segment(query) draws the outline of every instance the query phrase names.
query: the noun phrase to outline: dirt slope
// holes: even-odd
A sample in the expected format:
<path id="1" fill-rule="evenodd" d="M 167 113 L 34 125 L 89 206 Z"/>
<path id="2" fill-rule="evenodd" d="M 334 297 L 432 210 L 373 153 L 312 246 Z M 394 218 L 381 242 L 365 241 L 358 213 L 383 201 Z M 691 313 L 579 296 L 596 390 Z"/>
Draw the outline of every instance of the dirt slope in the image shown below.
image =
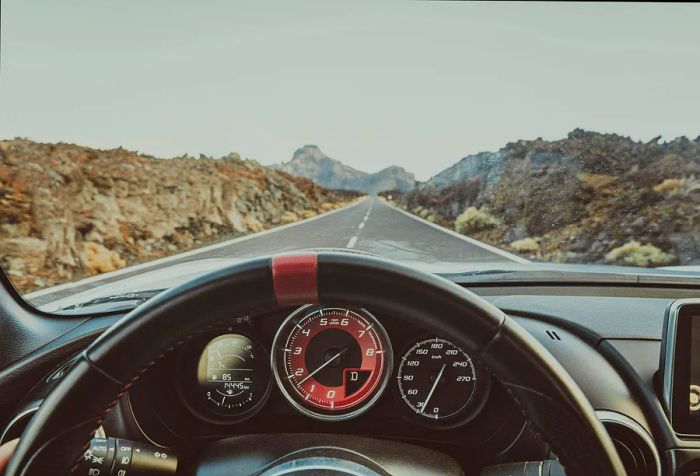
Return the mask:
<path id="1" fill-rule="evenodd" d="M 64 143 L 44 144 L 21 139 L 0 141 L 0 262 L 22 292 L 124 267 L 130 264 L 165 256 L 225 238 L 261 230 L 279 224 L 292 222 L 337 207 L 351 198 L 350 194 L 326 190 L 305 179 L 294 177 L 232 154 L 222 159 L 200 158 L 159 159 L 122 149 L 98 150 Z"/>

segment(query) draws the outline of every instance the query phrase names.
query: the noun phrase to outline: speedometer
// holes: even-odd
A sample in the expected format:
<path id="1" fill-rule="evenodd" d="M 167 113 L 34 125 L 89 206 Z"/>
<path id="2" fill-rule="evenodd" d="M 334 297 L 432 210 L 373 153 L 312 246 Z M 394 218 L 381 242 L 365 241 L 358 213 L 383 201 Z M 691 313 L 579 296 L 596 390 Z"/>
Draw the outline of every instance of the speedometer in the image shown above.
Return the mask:
<path id="1" fill-rule="evenodd" d="M 340 420 L 353 417 L 368 409 L 377 399 L 386 385 L 392 364 L 392 351 L 386 332 L 378 321 L 365 310 L 354 310 L 343 308 L 306 306 L 301 308 L 287 318 L 276 335 L 272 352 L 272 364 L 276 379 L 282 392 L 293 405 L 302 412 L 315 418 L 326 420 Z"/>
<path id="2" fill-rule="evenodd" d="M 400 395 L 403 400 L 416 415 L 434 420 L 451 420 L 464 415 L 467 409 L 475 399 L 479 377 L 474 363 L 466 352 L 450 341 L 439 338 L 430 338 L 418 342 L 405 353 L 401 360 L 397 377 Z"/>

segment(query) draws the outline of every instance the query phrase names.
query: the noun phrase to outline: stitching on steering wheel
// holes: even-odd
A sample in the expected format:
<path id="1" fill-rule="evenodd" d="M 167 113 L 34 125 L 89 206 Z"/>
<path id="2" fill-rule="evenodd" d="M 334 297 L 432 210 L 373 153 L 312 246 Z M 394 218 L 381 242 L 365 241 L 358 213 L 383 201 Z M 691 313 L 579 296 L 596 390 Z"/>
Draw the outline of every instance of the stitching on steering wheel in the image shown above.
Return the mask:
<path id="1" fill-rule="evenodd" d="M 115 396 L 97 418 L 94 429 L 89 432 L 87 439 L 74 464 L 68 472 L 73 475 L 80 465 L 83 453 L 89 449 L 91 439 L 94 434 L 101 425 L 106 417 L 121 398 L 148 370 L 172 352 L 180 347 L 193 338 L 210 330 L 220 327 L 223 322 L 219 321 L 214 323 L 209 324 L 177 341 L 150 361 L 142 368 L 135 373 L 126 383 L 119 382 L 118 380 L 102 371 L 96 364 L 83 353 L 86 360 L 90 365 L 104 375 L 122 386 Z"/>
<path id="2" fill-rule="evenodd" d="M 544 434 L 537 424 L 530 419 L 527 412 L 517 396 L 514 393 L 509 385 L 503 384 L 502 386 L 511 397 L 515 403 L 517 408 L 526 421 L 526 431 L 530 432 L 535 437 L 551 447 L 555 447 Z M 557 458 L 562 467 L 566 470 L 566 465 L 562 461 Z"/>
<path id="3" fill-rule="evenodd" d="M 536 422 L 531 419 L 528 412 L 522 404 L 511 388 L 513 386 L 506 384 L 501 385 L 513 400 L 517 408 L 527 423 L 527 430 L 539 440 L 551 447 L 556 449 L 557 445 L 552 443 L 549 438 L 546 437 L 544 432 L 540 429 Z M 499 324 L 499 325 L 491 340 L 476 354 L 476 357 L 480 359 L 490 346 L 497 341 L 505 329 L 506 320 L 510 317 L 507 313 L 503 312 L 504 318 Z M 566 469 L 566 465 L 559 459 L 560 464 Z M 549 398 L 549 397 L 543 394 L 544 397 Z M 494 377 L 496 375 L 492 372 L 491 372 Z"/>
<path id="4" fill-rule="evenodd" d="M 106 407 L 97 418 L 94 429 L 89 432 L 87 441 L 78 456 L 76 461 L 69 471 L 69 474 L 74 474 L 80 466 L 83 453 L 89 449 L 91 438 L 97 430 L 102 424 L 104 420 L 125 393 L 152 367 L 172 352 L 196 336 L 205 332 L 216 326 L 214 325 L 209 325 L 204 328 L 194 333 L 188 335 L 177 341 L 150 361 L 142 368 L 135 373 L 126 383 L 124 383 L 113 399 Z M 96 368 L 103 374 L 105 373 L 85 355 L 86 360 L 90 363 L 92 367 Z M 113 377 L 109 376 L 112 380 L 117 381 Z"/>

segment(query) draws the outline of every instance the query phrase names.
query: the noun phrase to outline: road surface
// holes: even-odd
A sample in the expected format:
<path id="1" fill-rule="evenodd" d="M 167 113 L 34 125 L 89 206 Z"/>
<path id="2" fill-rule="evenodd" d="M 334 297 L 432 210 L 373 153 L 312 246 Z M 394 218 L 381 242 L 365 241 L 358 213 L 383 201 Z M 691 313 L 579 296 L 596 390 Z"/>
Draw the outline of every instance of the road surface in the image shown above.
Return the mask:
<path id="1" fill-rule="evenodd" d="M 353 205 L 306 220 L 238 238 L 102 275 L 32 293 L 26 296 L 34 305 L 40 305 L 109 283 L 125 279 L 145 272 L 198 260 L 217 258 L 245 258 L 311 248 L 329 248 L 350 249 L 372 253 L 382 257 L 402 261 L 431 263 L 446 262 L 476 263 L 513 261 L 522 262 L 526 260 L 461 235 L 416 217 L 387 203 L 376 197 L 369 197 Z"/>

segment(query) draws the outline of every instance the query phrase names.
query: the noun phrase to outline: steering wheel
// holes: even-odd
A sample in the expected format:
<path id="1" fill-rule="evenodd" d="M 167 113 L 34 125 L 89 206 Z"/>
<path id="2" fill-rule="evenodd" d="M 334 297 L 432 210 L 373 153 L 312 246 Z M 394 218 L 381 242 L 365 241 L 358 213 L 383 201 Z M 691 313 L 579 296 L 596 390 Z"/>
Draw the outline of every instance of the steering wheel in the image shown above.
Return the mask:
<path id="1" fill-rule="evenodd" d="M 24 432 L 6 471 L 7 476 L 50 475 L 67 474 L 80 456 L 72 451 L 87 447 L 90 438 L 119 399 L 150 367 L 198 333 L 225 317 L 280 307 L 320 302 L 370 308 L 410 322 L 438 335 L 447 335 L 484 364 L 515 398 L 530 421 L 554 450 L 570 476 L 605 475 L 624 475 L 625 471 L 611 440 L 582 391 L 567 372 L 542 345 L 503 312 L 476 295 L 445 279 L 378 258 L 351 253 L 305 253 L 254 259 L 219 270 L 162 293 L 129 313 L 90 345 L 60 383 L 46 399 Z"/>

